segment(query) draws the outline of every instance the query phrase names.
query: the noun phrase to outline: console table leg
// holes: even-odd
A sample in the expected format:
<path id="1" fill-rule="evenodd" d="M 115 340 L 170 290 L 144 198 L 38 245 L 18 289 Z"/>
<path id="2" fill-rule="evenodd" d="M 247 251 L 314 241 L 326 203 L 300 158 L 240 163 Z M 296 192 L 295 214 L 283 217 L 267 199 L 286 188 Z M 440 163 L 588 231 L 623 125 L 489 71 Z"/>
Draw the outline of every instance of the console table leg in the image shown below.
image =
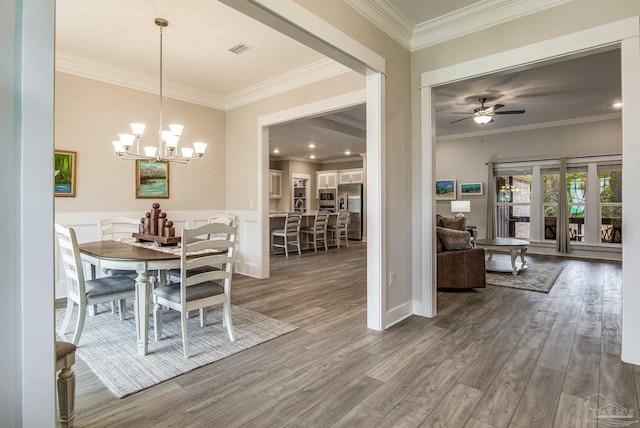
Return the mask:
<path id="1" fill-rule="evenodd" d="M 525 255 L 527 250 L 527 248 L 522 248 L 520 254 L 522 266 L 523 268 L 528 265 L 525 259 Z"/>

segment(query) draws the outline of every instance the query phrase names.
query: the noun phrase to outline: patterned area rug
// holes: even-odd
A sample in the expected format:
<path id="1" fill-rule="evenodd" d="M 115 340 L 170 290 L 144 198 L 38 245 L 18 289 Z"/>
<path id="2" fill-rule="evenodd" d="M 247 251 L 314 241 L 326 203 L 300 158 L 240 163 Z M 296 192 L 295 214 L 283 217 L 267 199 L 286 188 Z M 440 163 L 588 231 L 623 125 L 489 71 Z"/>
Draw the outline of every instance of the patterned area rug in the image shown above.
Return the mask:
<path id="1" fill-rule="evenodd" d="M 128 311 L 126 320 L 120 323 L 118 314 L 112 314 L 110 308 L 101 304 L 98 315 L 87 316 L 81 338 L 75 355 L 86 362 L 91 369 L 117 398 L 123 397 L 234 354 L 297 329 L 293 326 L 241 307 L 232 305 L 232 318 L 236 341 L 230 342 L 226 329 L 221 322 L 222 308 L 209 309 L 207 316 L 207 325 L 202 329 L 199 324 L 199 316 L 194 316 L 187 320 L 190 355 L 189 360 L 183 357 L 180 317 L 178 311 L 163 311 L 163 339 L 157 343 L 153 338 L 153 323 L 150 317 L 149 354 L 143 358 L 136 355 L 136 331 L 133 311 Z M 71 342 L 77 314 L 77 305 L 67 333 L 62 339 Z M 56 327 L 59 332 L 64 317 L 65 309 L 57 309 L 56 314 Z"/>
<path id="2" fill-rule="evenodd" d="M 510 272 L 506 273 L 498 272 L 486 272 L 486 280 L 487 284 L 511 288 L 514 288 L 548 293 L 563 270 L 564 266 L 560 264 L 539 262 L 528 260 L 529 267 L 515 276 Z"/>

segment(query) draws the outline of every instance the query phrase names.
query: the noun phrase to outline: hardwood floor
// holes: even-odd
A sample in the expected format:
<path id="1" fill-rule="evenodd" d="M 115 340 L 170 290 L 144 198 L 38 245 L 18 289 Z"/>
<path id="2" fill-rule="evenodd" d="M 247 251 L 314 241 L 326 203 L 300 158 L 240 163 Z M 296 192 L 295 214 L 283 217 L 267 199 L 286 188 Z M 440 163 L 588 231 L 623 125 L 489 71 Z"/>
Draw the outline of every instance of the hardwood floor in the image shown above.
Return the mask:
<path id="1" fill-rule="evenodd" d="M 439 293 L 439 316 L 433 319 L 414 316 L 381 333 L 366 329 L 366 245 L 355 243 L 348 249 L 272 258 L 272 279 L 258 280 L 240 276 L 234 278 L 232 303 L 296 325 L 299 330 L 122 399 L 115 399 L 81 360 L 77 362 L 76 427 L 148 427 L 152 426 L 207 427 L 373 427 L 421 426 L 426 427 L 594 427 L 598 424 L 588 421 L 586 399 L 598 393 L 639 415 L 640 368 L 620 361 L 621 264 L 563 260 L 564 270 L 549 294 L 490 286 L 484 289 Z M 537 258 L 529 255 L 531 265 Z"/>

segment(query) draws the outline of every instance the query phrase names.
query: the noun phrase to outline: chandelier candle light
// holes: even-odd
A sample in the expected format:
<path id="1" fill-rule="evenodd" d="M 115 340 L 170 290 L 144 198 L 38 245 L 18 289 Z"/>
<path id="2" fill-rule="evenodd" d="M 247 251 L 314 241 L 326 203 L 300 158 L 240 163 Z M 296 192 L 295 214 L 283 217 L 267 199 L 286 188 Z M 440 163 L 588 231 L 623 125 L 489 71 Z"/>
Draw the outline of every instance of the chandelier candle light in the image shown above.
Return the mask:
<path id="1" fill-rule="evenodd" d="M 204 154 L 207 144 L 202 142 L 193 142 L 193 148 L 185 147 L 181 149 L 182 157 L 177 156 L 177 146 L 184 127 L 178 124 L 168 124 L 169 130 L 163 130 L 163 55 L 162 36 L 163 28 L 169 25 L 168 21 L 162 18 L 156 18 L 154 22 L 160 29 L 160 86 L 159 97 L 160 105 L 159 136 L 158 147 L 150 146 L 143 147 L 143 153 L 140 152 L 140 140 L 147 125 L 140 123 L 130 123 L 132 134 L 119 134 L 120 140 L 112 142 L 114 148 L 116 153 L 120 158 L 125 160 L 144 159 L 159 162 L 169 162 L 186 163 L 192 160 L 199 160 Z M 135 143 L 135 151 L 132 150 Z"/>

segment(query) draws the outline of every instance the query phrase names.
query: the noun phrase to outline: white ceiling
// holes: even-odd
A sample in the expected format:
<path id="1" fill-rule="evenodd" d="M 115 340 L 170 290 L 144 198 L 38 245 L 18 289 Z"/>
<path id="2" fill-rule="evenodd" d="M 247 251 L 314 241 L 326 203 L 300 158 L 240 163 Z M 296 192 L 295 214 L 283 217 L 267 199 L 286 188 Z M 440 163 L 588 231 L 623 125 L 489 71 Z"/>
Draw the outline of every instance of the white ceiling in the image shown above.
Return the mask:
<path id="1" fill-rule="evenodd" d="M 165 95 L 222 108 L 230 108 L 259 98 L 245 96 L 251 91 L 261 90 L 262 97 L 289 88 L 291 83 L 304 84 L 304 79 L 320 79 L 328 76 L 322 67 L 333 64 L 332 73 L 344 72 L 337 63 L 215 0 L 57 0 L 56 5 L 56 35 L 57 67 L 64 71 L 134 87 L 125 80 L 132 76 L 137 83 L 146 76 L 148 85 L 141 90 L 156 91 L 158 80 L 159 29 L 153 22 L 157 16 L 169 20 L 169 27 L 164 30 L 164 75 Z M 619 63 L 615 51 L 537 68 L 458 83 L 436 91 L 437 133 L 439 137 L 477 132 L 480 127 L 470 120 L 449 124 L 463 116 L 449 114 L 453 111 L 473 111 L 482 95 L 506 106 L 502 110 L 525 109 L 527 113 L 517 116 L 505 115 L 497 116 L 494 123 L 481 128 L 485 132 L 537 123 L 611 114 L 610 104 L 620 96 Z M 444 35 L 431 30 L 448 28 L 458 33 L 491 26 L 505 20 L 559 4 L 568 0 L 540 0 L 532 2 L 453 0 L 344 0 L 395 38 L 404 37 L 404 44 L 412 47 L 432 44 L 444 39 Z M 312 140 L 316 143 L 316 160 L 344 157 L 347 148 L 353 153 L 365 152 L 365 139 L 357 131 L 363 132 L 365 115 L 363 106 L 350 113 L 342 112 L 327 121 L 312 120 L 272 127 L 271 146 L 280 145 L 280 157 L 309 157 L 308 143 Z M 371 5 L 387 19 L 391 16 L 407 28 L 400 36 L 369 14 Z M 239 56 L 227 51 L 239 42 L 253 47 Z M 178 87 L 186 90 L 187 97 L 176 96 L 171 90 Z M 222 107 L 208 100 L 221 99 Z M 457 28 L 462 17 L 466 29 Z M 108 78 L 103 78 L 106 69 L 110 73 Z"/>

